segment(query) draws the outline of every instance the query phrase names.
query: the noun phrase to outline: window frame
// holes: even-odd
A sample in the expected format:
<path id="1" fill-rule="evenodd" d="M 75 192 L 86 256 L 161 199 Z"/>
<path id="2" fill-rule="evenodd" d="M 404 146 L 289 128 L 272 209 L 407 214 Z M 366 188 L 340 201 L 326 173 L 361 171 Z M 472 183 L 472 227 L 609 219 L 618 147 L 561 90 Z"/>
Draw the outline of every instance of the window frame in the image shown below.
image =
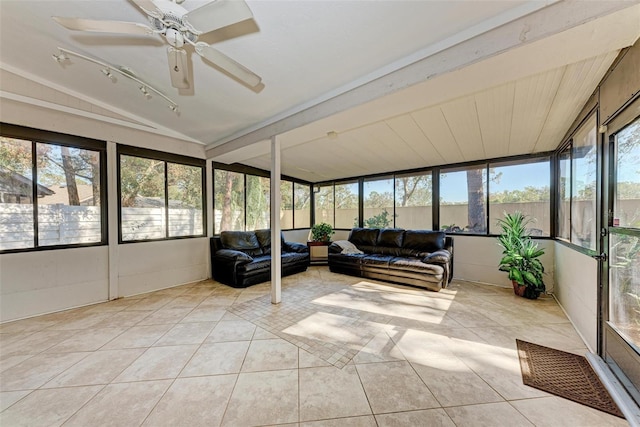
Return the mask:
<path id="1" fill-rule="evenodd" d="M 485 226 L 485 232 L 456 232 L 444 231 L 448 235 L 477 236 L 491 236 L 489 233 L 489 224 L 490 220 L 489 215 L 489 177 L 490 173 L 489 170 L 490 160 L 485 161 L 480 161 L 461 163 L 453 165 L 446 165 L 443 167 L 436 168 L 438 177 L 438 196 L 437 203 L 439 224 L 437 229 L 433 228 L 435 230 L 443 231 L 441 222 L 442 218 L 441 205 L 440 201 L 442 197 L 442 174 L 448 172 L 463 172 L 472 169 L 477 169 L 483 171 L 486 177 L 486 181 L 484 185 Z M 469 201 L 467 197 L 467 205 L 468 207 Z"/>
<path id="2" fill-rule="evenodd" d="M 0 135 L 4 137 L 19 139 L 31 142 L 32 164 L 32 176 L 31 174 L 33 201 L 33 218 L 34 232 L 33 247 L 0 250 L 0 254 L 28 252 L 100 246 L 108 245 L 108 218 L 107 169 L 106 141 L 26 127 L 0 122 Z M 99 242 L 83 243 L 77 243 L 39 246 L 38 207 L 37 189 L 38 183 L 36 148 L 37 143 L 80 149 L 84 149 L 98 152 L 100 169 L 100 206 L 101 238 Z"/>
<path id="3" fill-rule="evenodd" d="M 380 209 L 378 208 L 367 208 L 364 206 L 365 198 L 365 184 L 369 182 L 382 181 L 391 180 L 391 196 L 392 200 L 391 212 L 389 212 L 391 215 L 391 228 L 395 228 L 396 210 L 396 172 L 388 174 L 377 174 L 374 176 L 362 178 L 362 192 L 359 198 L 359 202 L 362 206 L 362 215 L 359 219 L 359 226 L 365 228 L 365 218 L 365 209 Z M 387 207 L 381 208 L 386 212 Z M 371 218 L 376 217 L 374 216 L 370 217 Z"/>
<path id="4" fill-rule="evenodd" d="M 549 198 L 548 202 L 549 206 L 549 235 L 544 235 L 532 236 L 530 237 L 551 238 L 554 234 L 554 227 L 553 229 L 554 217 L 552 207 L 552 202 L 555 197 L 553 193 L 553 159 L 551 154 L 544 156 L 532 156 L 526 159 L 513 160 L 505 159 L 498 161 L 488 162 L 488 170 L 487 174 L 489 175 L 492 168 L 516 166 L 538 163 L 542 163 L 546 162 L 549 168 L 549 186 Z M 487 225 L 488 229 L 488 235 L 493 236 L 498 236 L 500 233 L 490 233 L 492 216 L 491 213 L 491 181 L 489 177 L 487 181 L 487 215 L 488 221 Z"/>
<path id="5" fill-rule="evenodd" d="M 555 228 L 554 213 L 555 198 L 553 192 L 555 188 L 555 163 L 554 150 L 537 153 L 495 158 L 478 161 L 472 161 L 395 171 L 346 178 L 338 180 L 330 180 L 313 183 L 313 188 L 344 182 L 359 182 L 359 227 L 363 227 L 364 193 L 363 188 L 365 180 L 370 181 L 392 177 L 393 181 L 394 216 L 393 227 L 396 227 L 395 215 L 396 205 L 395 201 L 396 183 L 396 176 L 400 177 L 415 174 L 431 174 L 432 192 L 432 230 L 440 230 L 440 174 L 442 170 L 463 169 L 484 164 L 488 174 L 491 166 L 499 167 L 503 163 L 517 164 L 522 163 L 530 163 L 546 159 L 549 163 L 549 185 L 551 193 L 550 200 L 550 217 L 551 221 L 550 228 L 550 236 L 531 236 L 535 239 L 550 240 L 555 239 Z M 456 233 L 446 232 L 447 235 L 477 236 L 484 237 L 497 237 L 499 234 L 490 234 L 488 225 L 491 220 L 489 213 L 489 191 L 486 187 L 485 197 L 487 205 L 487 231 L 483 233 Z M 313 223 L 315 223 L 315 209 L 313 209 L 314 214 Z M 350 230 L 337 228 L 337 230 Z"/>
<path id="6" fill-rule="evenodd" d="M 398 172 L 394 174 L 394 227 L 398 227 L 396 219 L 400 217 L 397 211 L 399 206 L 398 203 L 398 178 L 408 178 L 420 176 L 430 176 L 431 180 L 431 205 L 421 206 L 411 206 L 414 207 L 418 207 L 431 208 L 431 225 L 432 229 L 435 222 L 434 209 L 438 207 L 433 205 L 435 200 L 439 200 L 439 192 L 437 197 L 436 195 L 433 168 L 429 168 L 422 171 L 414 171 L 410 173 L 402 173 Z"/>
<path id="7" fill-rule="evenodd" d="M 116 151 L 116 170 L 117 188 L 118 244 L 124 244 L 186 239 L 207 237 L 207 221 L 206 196 L 207 192 L 206 181 L 206 160 L 150 149 L 120 144 L 117 144 Z M 145 239 L 123 240 L 122 225 L 121 182 L 121 156 L 135 157 L 164 162 L 164 195 L 165 237 L 159 238 Z M 195 235 L 175 236 L 169 237 L 169 223 L 168 218 L 169 212 L 168 193 L 168 163 L 179 164 L 189 166 L 200 167 L 202 172 L 201 184 L 202 188 L 202 233 Z"/>
<path id="8" fill-rule="evenodd" d="M 552 239 L 565 246 L 583 254 L 591 256 L 598 254 L 600 246 L 600 228 L 596 222 L 595 237 L 595 249 L 588 248 L 575 243 L 571 239 L 572 234 L 573 208 L 572 204 L 574 199 L 575 193 L 573 182 L 575 170 L 574 166 L 573 145 L 576 134 L 588 123 L 590 119 L 594 118 L 596 126 L 596 162 L 598 169 L 602 159 L 602 149 L 601 132 L 597 130 L 600 122 L 597 106 L 584 115 L 553 153 L 554 164 L 552 172 L 554 181 L 552 188 L 555 192 L 553 200 L 555 207 L 559 207 L 561 203 L 559 187 L 560 183 L 560 157 L 564 152 L 568 151 L 569 155 L 569 206 L 568 210 L 569 238 L 561 237 L 558 234 L 560 227 L 559 209 L 554 209 L 552 228 Z M 596 180 L 595 189 L 596 195 L 594 202 L 596 205 L 596 218 L 598 217 L 597 212 L 601 203 L 599 192 L 599 188 L 603 179 L 596 174 Z"/>
<path id="9" fill-rule="evenodd" d="M 230 165 L 214 161 L 211 166 L 212 178 L 212 207 L 215 215 L 215 193 L 216 189 L 215 182 L 215 170 L 221 170 L 243 174 L 244 208 L 244 230 L 247 226 L 246 210 L 247 175 L 251 175 L 270 179 L 270 172 L 262 169 L 236 163 Z M 292 214 L 292 220 L 293 228 L 282 228 L 281 231 L 286 231 L 303 229 L 307 229 L 311 227 L 295 227 L 296 223 L 295 221 L 296 215 L 295 210 L 295 184 L 307 186 L 311 195 L 309 217 L 309 223 L 313 225 L 313 184 L 304 180 L 295 178 L 285 175 L 281 175 L 281 181 L 287 181 L 292 183 L 292 201 L 293 205 Z M 214 219 L 213 230 L 213 236 L 219 236 L 221 231 L 215 229 L 215 221 Z"/>

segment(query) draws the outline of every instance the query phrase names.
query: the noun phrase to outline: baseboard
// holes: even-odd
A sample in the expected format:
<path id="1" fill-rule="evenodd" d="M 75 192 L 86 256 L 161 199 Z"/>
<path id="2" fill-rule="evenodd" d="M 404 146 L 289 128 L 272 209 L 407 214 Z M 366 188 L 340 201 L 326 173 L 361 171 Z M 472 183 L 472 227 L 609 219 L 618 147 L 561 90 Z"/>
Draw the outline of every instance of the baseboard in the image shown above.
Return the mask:
<path id="1" fill-rule="evenodd" d="M 588 353 L 586 357 L 592 367 L 613 399 L 616 403 L 627 420 L 632 427 L 640 427 L 640 409 L 636 403 L 631 397 L 603 359 L 592 353 Z"/>

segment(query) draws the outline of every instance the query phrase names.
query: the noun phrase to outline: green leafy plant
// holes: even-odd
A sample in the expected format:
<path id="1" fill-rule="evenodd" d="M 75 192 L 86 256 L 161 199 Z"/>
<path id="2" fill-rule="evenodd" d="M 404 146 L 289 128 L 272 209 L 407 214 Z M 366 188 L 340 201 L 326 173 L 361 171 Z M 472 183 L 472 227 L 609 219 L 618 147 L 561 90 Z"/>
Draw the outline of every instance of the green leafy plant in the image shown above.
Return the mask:
<path id="1" fill-rule="evenodd" d="M 369 218 L 364 220 L 363 223 L 365 228 L 386 228 L 390 226 L 393 218 L 390 218 L 389 213 L 385 208 L 382 212 Z"/>
<path id="2" fill-rule="evenodd" d="M 539 258 L 544 254 L 544 249 L 540 249 L 536 242 L 532 240 L 527 230 L 527 225 L 533 221 L 519 211 L 512 214 L 505 214 L 504 218 L 497 221 L 502 230 L 502 234 L 498 238 L 499 245 L 503 248 L 502 257 L 498 269 L 508 273 L 509 279 L 518 284 L 526 287 L 524 294 L 527 298 L 534 299 L 546 289 L 543 281 L 544 267 Z"/>
<path id="3" fill-rule="evenodd" d="M 317 223 L 311 228 L 311 232 L 313 241 L 317 241 L 326 242 L 330 240 L 331 236 L 335 233 L 331 225 L 326 223 Z"/>

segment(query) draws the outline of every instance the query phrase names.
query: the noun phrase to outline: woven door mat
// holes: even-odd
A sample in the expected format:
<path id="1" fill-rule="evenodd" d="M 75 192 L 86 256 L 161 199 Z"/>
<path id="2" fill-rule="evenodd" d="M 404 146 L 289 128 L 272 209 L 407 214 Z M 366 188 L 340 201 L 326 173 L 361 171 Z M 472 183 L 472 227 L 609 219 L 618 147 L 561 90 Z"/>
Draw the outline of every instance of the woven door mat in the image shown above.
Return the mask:
<path id="1" fill-rule="evenodd" d="M 522 375 L 524 384 L 622 418 L 625 418 L 619 409 L 585 357 L 516 339 Z"/>

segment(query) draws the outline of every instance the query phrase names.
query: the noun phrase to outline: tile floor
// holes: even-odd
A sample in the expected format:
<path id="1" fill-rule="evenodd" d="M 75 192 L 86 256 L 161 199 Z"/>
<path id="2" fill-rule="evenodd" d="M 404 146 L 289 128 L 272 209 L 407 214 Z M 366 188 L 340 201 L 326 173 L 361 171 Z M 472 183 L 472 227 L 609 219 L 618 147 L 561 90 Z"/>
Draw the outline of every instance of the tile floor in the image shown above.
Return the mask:
<path id="1" fill-rule="evenodd" d="M 438 293 L 330 273 L 326 267 L 311 267 L 307 272 L 283 279 L 282 304 L 270 305 L 268 283 L 240 290 L 209 281 L 0 325 L 0 426 L 261 426 L 265 425 L 318 426 L 620 426 L 628 424 L 621 419 L 523 385 L 515 347 L 515 338 L 582 354 L 588 351 L 552 297 L 531 301 L 515 297 L 509 289 L 458 281 Z"/>

